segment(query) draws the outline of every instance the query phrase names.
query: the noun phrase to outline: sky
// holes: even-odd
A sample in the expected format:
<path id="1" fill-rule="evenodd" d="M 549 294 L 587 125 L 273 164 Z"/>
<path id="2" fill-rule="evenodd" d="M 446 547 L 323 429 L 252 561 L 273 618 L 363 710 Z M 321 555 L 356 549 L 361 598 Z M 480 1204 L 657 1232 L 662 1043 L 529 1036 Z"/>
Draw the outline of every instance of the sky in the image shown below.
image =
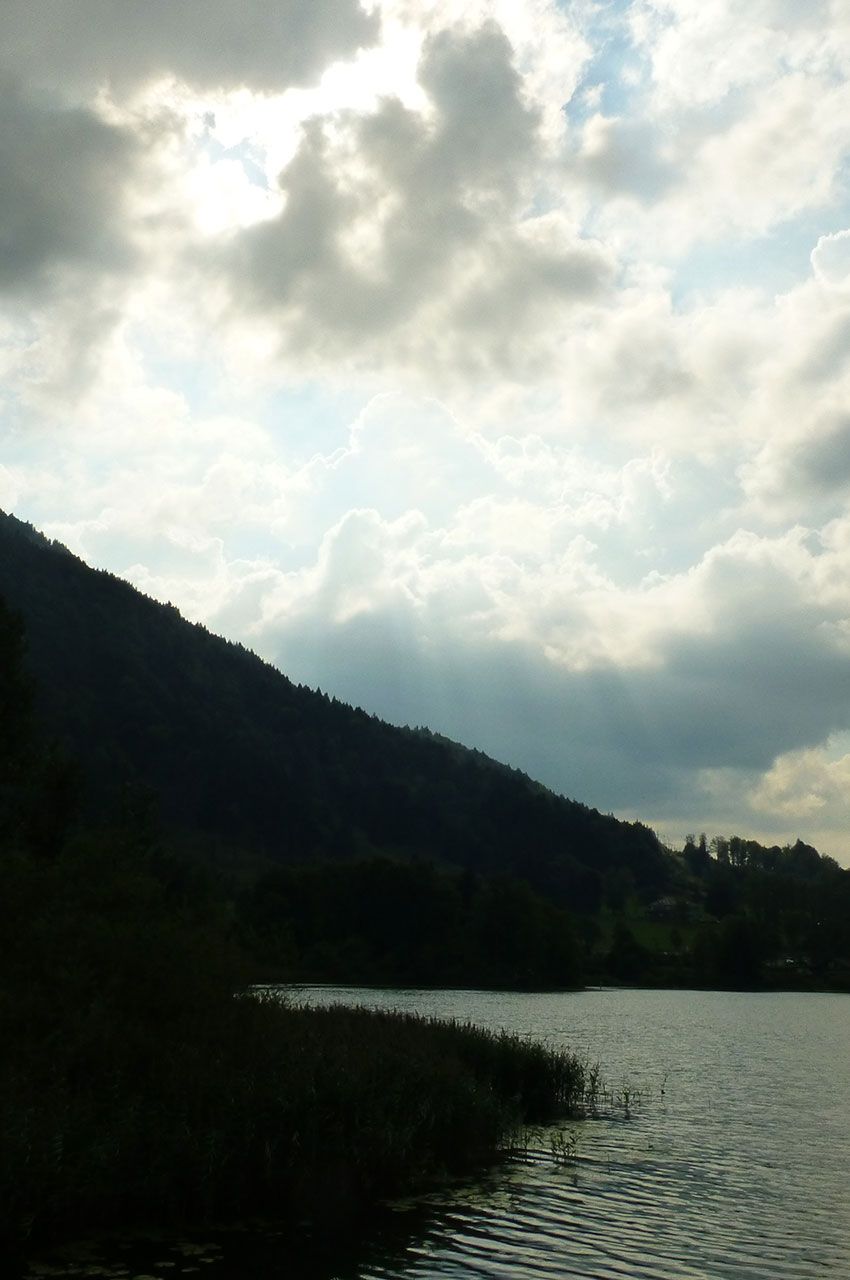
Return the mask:
<path id="1" fill-rule="evenodd" d="M 290 677 L 400 724 L 424 725 L 518 767 L 557 791 L 619 817 L 643 820 L 676 847 L 690 831 L 811 844 L 850 866 L 850 5 L 840 0 L 185 0 L 4 0 L 0 96 L 0 504 L 73 550 L 275 663 Z"/>

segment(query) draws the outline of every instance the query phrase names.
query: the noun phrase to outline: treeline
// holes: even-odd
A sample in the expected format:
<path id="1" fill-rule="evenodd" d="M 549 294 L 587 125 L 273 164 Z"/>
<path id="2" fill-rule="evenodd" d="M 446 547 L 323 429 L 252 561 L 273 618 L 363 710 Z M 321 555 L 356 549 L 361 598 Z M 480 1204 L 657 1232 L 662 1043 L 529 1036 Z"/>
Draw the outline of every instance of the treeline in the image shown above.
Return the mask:
<path id="1" fill-rule="evenodd" d="M 394 985 L 473 986 L 515 989 L 565 989 L 592 982 L 669 986 L 825 988 L 850 990 L 850 873 L 802 842 L 772 849 L 734 838 L 687 845 L 681 853 L 670 853 L 670 890 L 658 899 L 638 890 L 628 872 L 602 878 L 602 899 L 597 909 L 569 912 L 519 879 L 378 856 L 267 869 L 236 893 L 232 909 L 243 940 L 261 972 L 291 981 Z"/>
<path id="2" fill-rule="evenodd" d="M 275 868 L 260 876 L 238 906 L 250 950 L 262 964 L 290 980 L 385 985 L 468 986 L 519 989 L 576 987 L 583 981 L 582 956 L 570 915 L 521 881 L 505 876 L 485 877 L 469 871 L 440 870 L 424 861 L 407 862 L 374 857 L 298 868 Z"/>
<path id="3" fill-rule="evenodd" d="M 683 850 L 673 855 L 669 892 L 650 902 L 631 892 L 610 896 L 599 919 L 604 926 L 597 935 L 588 967 L 614 980 L 676 986 L 818 989 L 850 990 L 850 872 L 799 839 L 793 845 L 769 846 L 737 836 L 687 837 Z"/>
<path id="4" fill-rule="evenodd" d="M 763 846 L 755 841 L 735 836 L 686 840 L 681 858 L 694 877 L 696 900 L 703 902 L 707 914 L 716 922 L 713 928 L 700 930 L 694 942 L 695 962 L 700 972 L 728 982 L 734 980 L 775 985 L 846 986 L 850 980 L 850 872 L 800 839 L 787 846 Z"/>

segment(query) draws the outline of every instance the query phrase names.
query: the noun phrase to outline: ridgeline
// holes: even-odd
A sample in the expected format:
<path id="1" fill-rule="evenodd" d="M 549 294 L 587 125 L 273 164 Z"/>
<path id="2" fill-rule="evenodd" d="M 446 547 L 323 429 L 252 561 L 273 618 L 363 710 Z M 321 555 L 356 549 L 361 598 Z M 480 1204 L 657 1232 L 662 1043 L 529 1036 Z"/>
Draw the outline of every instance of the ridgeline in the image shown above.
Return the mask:
<path id="1" fill-rule="evenodd" d="M 37 815 L 43 844 L 56 843 L 60 831 L 121 829 L 134 846 L 154 853 L 185 894 L 219 895 L 259 977 L 312 981 L 566 988 L 588 980 L 675 985 L 846 987 L 850 984 L 850 874 L 803 842 L 769 848 L 738 836 L 689 837 L 682 851 L 667 850 L 647 826 L 621 821 L 551 792 L 518 771 L 423 729 L 399 728 L 291 680 L 254 654 L 182 619 L 176 608 L 153 601 L 113 575 L 95 570 L 17 518 L 0 513 L 0 596 L 24 621 L 38 732 L 54 744 L 50 796 Z"/>

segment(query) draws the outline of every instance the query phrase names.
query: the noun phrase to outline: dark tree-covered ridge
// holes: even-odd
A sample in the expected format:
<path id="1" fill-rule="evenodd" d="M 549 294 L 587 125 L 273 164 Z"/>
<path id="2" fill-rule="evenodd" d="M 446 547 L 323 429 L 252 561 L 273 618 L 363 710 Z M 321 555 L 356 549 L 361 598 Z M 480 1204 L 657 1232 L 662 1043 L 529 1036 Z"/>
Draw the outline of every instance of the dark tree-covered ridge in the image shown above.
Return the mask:
<path id="1" fill-rule="evenodd" d="M 249 651 L 184 620 L 174 606 L 157 603 L 109 573 L 97 571 L 14 516 L 0 514 L 0 595 L 24 617 L 28 639 L 28 662 L 37 682 L 40 725 L 81 761 L 88 781 L 87 804 L 99 812 L 129 782 L 157 795 L 161 819 L 168 829 L 212 836 L 279 863 L 291 865 L 379 853 L 428 859 L 440 865 L 520 877 L 556 903 L 591 913 L 598 908 L 604 875 L 625 867 L 642 893 L 664 891 L 669 862 L 655 835 L 640 823 L 625 823 L 549 791 L 521 773 L 422 729 L 401 729 L 294 682 Z"/>

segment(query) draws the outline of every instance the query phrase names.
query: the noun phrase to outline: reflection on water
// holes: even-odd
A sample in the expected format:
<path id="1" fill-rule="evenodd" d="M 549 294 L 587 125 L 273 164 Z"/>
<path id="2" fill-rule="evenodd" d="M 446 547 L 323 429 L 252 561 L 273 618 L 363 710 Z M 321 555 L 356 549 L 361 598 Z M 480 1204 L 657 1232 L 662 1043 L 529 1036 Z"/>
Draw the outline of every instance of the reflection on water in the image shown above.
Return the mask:
<path id="1" fill-rule="evenodd" d="M 459 1019 L 539 1037 L 599 1062 L 612 1092 L 630 1095 L 629 1117 L 621 1104 L 600 1118 L 573 1124 L 565 1135 L 542 1132 L 530 1136 L 528 1150 L 479 1181 L 387 1211 L 363 1239 L 346 1248 L 334 1239 L 332 1205 L 327 1226 L 300 1243 L 258 1231 L 195 1242 L 197 1252 L 127 1249 L 110 1260 L 80 1259 L 77 1275 L 172 1276 L 190 1273 L 204 1280 L 375 1280 L 396 1277 L 412 1280 L 506 1280 L 510 1277 L 592 1277 L 596 1280 L 810 1280 L 850 1276 L 850 1199 L 846 1183 L 850 1152 L 850 998 L 841 995 L 631 991 L 606 990 L 554 995 L 465 992 L 374 991 L 315 988 L 294 995 L 315 1002 L 361 1003 Z"/>

